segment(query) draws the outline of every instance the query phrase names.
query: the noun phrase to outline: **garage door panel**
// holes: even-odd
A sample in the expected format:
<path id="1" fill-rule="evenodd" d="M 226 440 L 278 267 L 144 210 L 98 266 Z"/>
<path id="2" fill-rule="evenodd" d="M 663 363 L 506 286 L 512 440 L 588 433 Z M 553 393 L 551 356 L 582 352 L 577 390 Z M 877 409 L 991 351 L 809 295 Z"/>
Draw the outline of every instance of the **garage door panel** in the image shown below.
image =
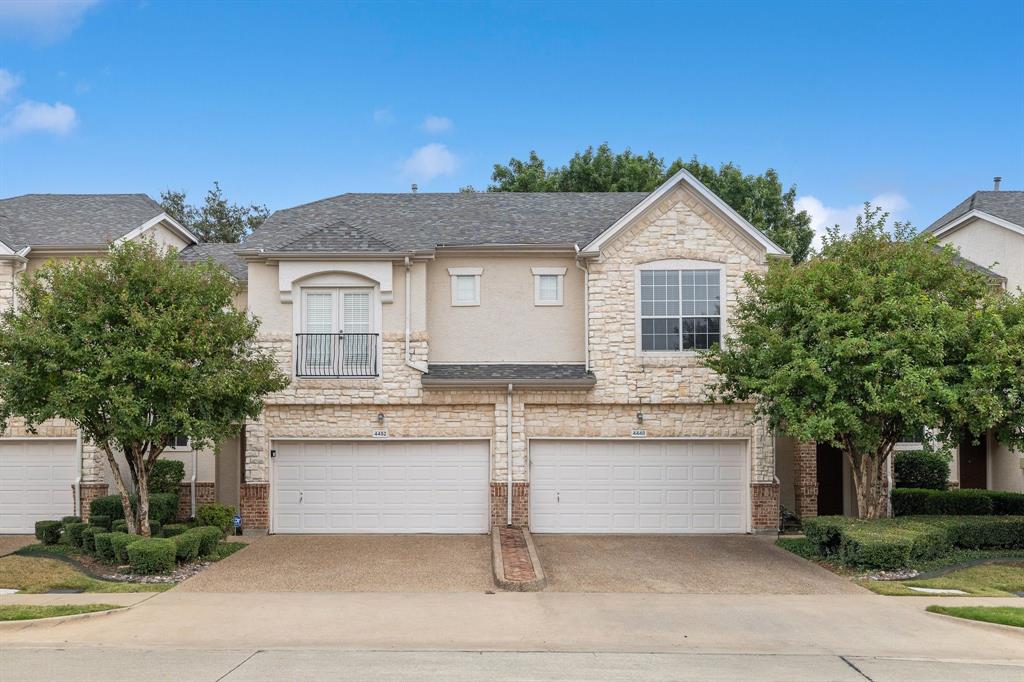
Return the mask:
<path id="1" fill-rule="evenodd" d="M 701 532 L 744 532 L 748 490 L 745 482 L 746 460 L 744 443 L 709 441 L 537 441 L 531 442 L 531 528 L 538 532 L 629 532 L 652 533 Z M 581 466 L 587 473 L 582 481 L 577 474 Z"/>
<path id="2" fill-rule="evenodd" d="M 489 445 L 484 441 L 393 441 L 384 443 L 362 442 L 341 445 L 323 441 L 310 448 L 305 442 L 278 443 L 273 484 L 274 531 L 303 533 L 324 532 L 486 532 L 489 522 Z M 276 472 L 294 469 L 298 472 L 294 480 L 281 481 Z M 320 478 L 320 471 L 330 471 L 327 481 Z"/>
<path id="3" fill-rule="evenodd" d="M 33 439 L 23 440 L 0 441 L 0 533 L 33 533 L 36 520 L 57 519 L 74 513 L 74 496 L 72 487 L 77 473 L 75 441 L 65 440 Z"/>

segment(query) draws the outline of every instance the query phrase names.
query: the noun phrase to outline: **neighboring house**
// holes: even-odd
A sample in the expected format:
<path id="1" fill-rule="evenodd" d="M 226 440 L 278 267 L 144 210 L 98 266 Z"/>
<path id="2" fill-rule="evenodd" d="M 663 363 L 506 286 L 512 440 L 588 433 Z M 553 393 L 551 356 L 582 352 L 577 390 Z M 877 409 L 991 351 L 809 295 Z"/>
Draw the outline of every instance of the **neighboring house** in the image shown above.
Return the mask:
<path id="1" fill-rule="evenodd" d="M 244 282 L 246 268 L 220 244 L 197 244 L 196 238 L 166 213 L 155 201 L 143 194 L 90 195 L 39 194 L 0 199 L 0 311 L 16 305 L 15 279 L 23 273 L 32 273 L 47 261 L 83 257 L 102 257 L 114 242 L 148 237 L 165 247 L 180 251 L 185 258 L 195 259 L 210 256 L 226 264 L 235 276 Z M 107 493 L 112 480 L 106 457 L 97 449 L 82 442 L 74 425 L 56 420 L 39 425 L 36 435 L 27 432 L 22 422 L 14 420 L 0 436 L 0 533 L 32 532 L 34 521 L 87 511 L 90 499 Z M 215 461 L 212 452 L 193 452 L 185 439 L 163 457 L 183 460 L 186 468 L 186 483 L 181 499 L 186 511 L 196 501 L 219 499 L 237 504 L 238 487 L 215 490 L 215 475 L 223 468 L 229 471 L 232 458 L 237 481 L 239 466 L 239 443 L 226 442 L 221 448 L 228 455 Z"/>
<path id="2" fill-rule="evenodd" d="M 940 243 L 953 245 L 959 250 L 964 266 L 977 270 L 991 279 L 995 285 L 1020 295 L 1024 285 L 1024 191 L 998 191 L 998 177 L 995 191 L 977 191 L 924 230 L 934 235 Z M 829 514 L 856 514 L 856 499 L 849 463 L 841 453 L 827 444 L 799 443 L 781 436 L 775 440 L 782 504 L 802 517 Z M 975 438 L 966 435 L 954 451 L 949 481 L 953 487 L 1024 491 L 1024 454 L 1012 451 L 988 433 Z M 897 450 L 914 450 L 923 448 L 925 430 L 921 429 L 896 446 Z"/>
<path id="3" fill-rule="evenodd" d="M 725 335 L 747 272 L 759 272 L 784 252 L 684 170 L 651 193 L 566 193 L 346 194 L 274 213 L 237 252 L 248 264 L 248 309 L 261 320 L 261 343 L 274 353 L 292 385 L 268 397 L 262 418 L 246 427 L 241 509 L 245 526 L 283 533 L 485 532 L 493 524 L 528 525 L 537 532 L 600 533 L 741 533 L 776 529 L 779 505 L 772 437 L 752 419 L 752 405 L 706 404 L 703 392 L 711 376 L 695 354 Z"/>

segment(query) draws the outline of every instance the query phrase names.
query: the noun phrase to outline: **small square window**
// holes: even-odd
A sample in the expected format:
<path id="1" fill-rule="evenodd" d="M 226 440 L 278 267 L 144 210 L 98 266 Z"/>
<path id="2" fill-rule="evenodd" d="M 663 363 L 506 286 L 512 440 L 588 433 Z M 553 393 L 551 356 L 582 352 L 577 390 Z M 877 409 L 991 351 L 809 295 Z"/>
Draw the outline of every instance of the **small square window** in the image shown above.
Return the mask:
<path id="1" fill-rule="evenodd" d="M 174 436 L 170 439 L 170 443 L 168 446 L 169 449 L 190 449 L 189 437 L 185 436 Z"/>
<path id="2" fill-rule="evenodd" d="M 477 268 L 450 268 L 452 304 L 454 306 L 480 306 L 480 277 L 483 269 Z"/>
<path id="3" fill-rule="evenodd" d="M 566 268 L 559 268 L 546 267 L 532 269 L 535 286 L 535 306 L 563 306 L 563 297 L 564 279 Z"/>

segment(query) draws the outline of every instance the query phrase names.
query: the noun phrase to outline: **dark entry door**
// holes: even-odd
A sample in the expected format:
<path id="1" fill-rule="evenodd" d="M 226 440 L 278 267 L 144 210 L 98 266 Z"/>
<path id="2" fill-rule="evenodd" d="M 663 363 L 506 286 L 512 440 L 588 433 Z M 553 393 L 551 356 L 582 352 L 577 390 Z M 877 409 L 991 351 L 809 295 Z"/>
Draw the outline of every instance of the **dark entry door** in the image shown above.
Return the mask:
<path id="1" fill-rule="evenodd" d="M 959 445 L 959 479 L 961 488 L 970 488 L 983 489 L 987 488 L 987 454 L 986 435 L 977 436 L 978 442 L 973 444 L 974 437 L 966 434 Z"/>
<path id="2" fill-rule="evenodd" d="M 818 444 L 816 453 L 817 463 L 818 493 L 818 515 L 840 515 L 844 514 L 843 499 L 843 462 L 844 454 L 839 449 L 827 444 Z"/>

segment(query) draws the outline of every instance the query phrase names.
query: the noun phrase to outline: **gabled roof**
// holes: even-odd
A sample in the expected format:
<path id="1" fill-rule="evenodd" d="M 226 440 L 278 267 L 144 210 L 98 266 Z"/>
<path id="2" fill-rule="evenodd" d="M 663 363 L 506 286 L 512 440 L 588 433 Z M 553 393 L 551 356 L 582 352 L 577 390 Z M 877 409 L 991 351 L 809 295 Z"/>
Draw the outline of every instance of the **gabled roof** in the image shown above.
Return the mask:
<path id="1" fill-rule="evenodd" d="M 243 243 L 245 250 L 329 250 L 378 251 L 386 244 L 392 252 L 430 251 L 443 246 L 499 246 L 503 245 L 566 246 L 588 243 L 644 198 L 645 193 L 483 193 L 346 194 L 276 212 Z"/>
<path id="2" fill-rule="evenodd" d="M 161 206 L 145 194 L 29 194 L 0 200 L 0 240 L 15 251 L 27 247 L 95 246 L 107 244 L 129 235 L 132 231 L 164 220 L 190 241 L 195 241 L 194 237 L 164 213 Z"/>
<path id="3" fill-rule="evenodd" d="M 197 243 L 184 248 L 179 255 L 182 260 L 188 262 L 199 262 L 207 260 L 212 260 L 222 266 L 237 280 L 241 282 L 247 282 L 248 264 L 237 256 L 236 251 L 240 248 L 238 243 Z"/>
<path id="4" fill-rule="evenodd" d="M 1024 191 L 977 191 L 925 229 L 925 232 L 940 234 L 972 218 L 983 218 L 1012 229 L 1016 227 L 1024 235 Z"/>

